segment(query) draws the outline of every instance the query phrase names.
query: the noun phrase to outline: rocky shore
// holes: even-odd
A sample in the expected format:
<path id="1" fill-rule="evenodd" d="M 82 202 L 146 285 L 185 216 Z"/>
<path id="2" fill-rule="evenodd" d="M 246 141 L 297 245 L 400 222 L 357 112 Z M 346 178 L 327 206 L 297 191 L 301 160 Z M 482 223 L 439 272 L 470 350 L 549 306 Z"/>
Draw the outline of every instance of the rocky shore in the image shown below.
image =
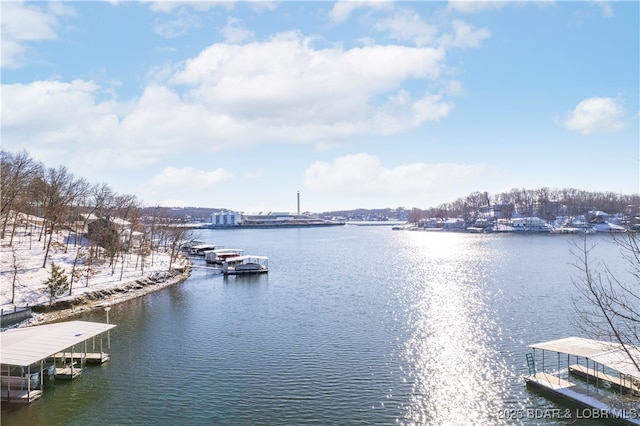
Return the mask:
<path id="1" fill-rule="evenodd" d="M 49 323 L 68 319 L 86 312 L 120 303 L 160 290 L 169 286 L 181 283 L 189 277 L 191 268 L 187 267 L 169 272 L 154 272 L 132 282 L 125 283 L 105 289 L 82 293 L 71 299 L 62 300 L 55 302 L 51 305 L 40 305 L 32 306 L 32 317 L 8 328 L 24 327 Z"/>

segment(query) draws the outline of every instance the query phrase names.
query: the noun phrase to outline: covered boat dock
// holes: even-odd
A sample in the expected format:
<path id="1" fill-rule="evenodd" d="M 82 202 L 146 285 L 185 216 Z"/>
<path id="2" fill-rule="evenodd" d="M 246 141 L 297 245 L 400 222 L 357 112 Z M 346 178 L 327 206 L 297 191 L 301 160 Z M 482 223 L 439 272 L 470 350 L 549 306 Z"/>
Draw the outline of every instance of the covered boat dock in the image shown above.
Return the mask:
<path id="1" fill-rule="evenodd" d="M 224 260 L 222 264 L 222 271 L 223 275 L 240 275 L 251 274 L 268 273 L 268 264 L 269 258 L 265 256 L 249 255 L 241 255 L 239 256 L 229 257 Z"/>
<path id="2" fill-rule="evenodd" d="M 63 322 L 8 330 L 0 333 L 0 399 L 7 402 L 28 403 L 37 399 L 41 396 L 44 383 L 50 378 L 73 379 L 80 375 L 87 359 L 92 359 L 104 362 L 109 359 L 108 354 L 102 344 L 102 338 L 98 339 L 98 347 L 96 347 L 96 338 L 115 327 L 115 325 L 82 321 Z M 89 340 L 93 352 L 89 352 Z"/>
<path id="3" fill-rule="evenodd" d="M 640 347 L 577 337 L 568 337 L 560 339 L 528 345 L 534 350 L 526 356 L 530 374 L 525 379 L 527 385 L 564 399 L 598 413 L 603 418 L 614 418 L 635 425 L 640 425 L 640 371 L 636 364 L 640 359 Z M 581 378 L 578 382 L 572 381 L 573 377 Z"/>

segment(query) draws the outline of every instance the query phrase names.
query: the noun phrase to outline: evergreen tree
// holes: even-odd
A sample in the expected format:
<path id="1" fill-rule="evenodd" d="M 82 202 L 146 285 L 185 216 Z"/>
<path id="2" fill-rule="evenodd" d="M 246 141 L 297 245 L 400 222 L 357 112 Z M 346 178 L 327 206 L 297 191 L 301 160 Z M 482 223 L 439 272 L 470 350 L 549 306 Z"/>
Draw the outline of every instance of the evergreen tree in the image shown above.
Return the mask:
<path id="1" fill-rule="evenodd" d="M 48 293 L 50 302 L 48 303 L 51 305 L 54 298 L 61 296 L 69 289 L 69 283 L 67 275 L 64 272 L 63 268 L 56 266 L 52 261 L 51 266 L 52 269 L 51 276 L 44 282 L 45 286 L 44 290 Z"/>

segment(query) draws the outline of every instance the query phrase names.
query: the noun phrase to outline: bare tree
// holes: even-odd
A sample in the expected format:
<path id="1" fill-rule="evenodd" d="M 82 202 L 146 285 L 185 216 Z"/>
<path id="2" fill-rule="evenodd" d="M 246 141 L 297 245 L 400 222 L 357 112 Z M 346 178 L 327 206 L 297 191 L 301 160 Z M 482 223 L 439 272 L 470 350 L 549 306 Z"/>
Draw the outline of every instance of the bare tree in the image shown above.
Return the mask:
<path id="1" fill-rule="evenodd" d="M 45 252 L 43 264 L 43 268 L 46 267 L 49 252 L 56 228 L 61 224 L 73 202 L 86 193 L 88 185 L 84 179 L 76 179 L 73 174 L 67 171 L 66 167 L 60 166 L 57 168 L 50 168 L 46 170 L 44 178 L 43 195 L 43 199 L 45 207 L 45 217 L 49 226 L 45 236 Z M 48 243 L 46 238 L 47 232 L 49 234 Z"/>
<path id="2" fill-rule="evenodd" d="M 101 183 L 87 188 L 82 195 L 82 213 L 79 213 L 76 224 L 81 223 L 83 236 L 87 236 L 89 224 L 100 215 L 109 209 L 115 196 L 109 186 L 105 183 Z M 99 239 L 93 238 L 94 239 L 81 240 L 82 247 L 77 250 L 71 273 L 70 288 L 69 292 L 72 292 L 74 281 L 82 276 L 86 277 L 86 286 L 89 287 L 89 280 L 96 255 L 99 251 L 98 245 Z M 82 267 L 80 272 L 76 271 L 79 261 L 82 261 Z M 76 237 L 79 232 L 76 225 Z"/>
<path id="3" fill-rule="evenodd" d="M 18 277 L 19 276 L 19 272 L 22 267 L 22 265 L 18 263 L 15 248 L 12 248 L 12 260 L 11 267 L 13 276 L 12 277 L 12 294 L 10 303 L 13 304 L 15 300 L 15 294 L 16 284 L 20 281 Z"/>
<path id="4" fill-rule="evenodd" d="M 165 231 L 167 245 L 169 249 L 170 258 L 169 271 L 172 271 L 173 267 L 173 263 L 178 257 L 180 253 L 180 246 L 183 242 L 192 238 L 192 230 L 185 226 L 186 220 L 178 220 L 164 226 L 164 233 Z"/>
<path id="5" fill-rule="evenodd" d="M 592 256 L 595 245 L 588 243 L 586 235 L 580 244 L 576 243 L 575 248 L 572 252 L 576 260 L 574 266 L 581 272 L 581 278 L 572 280 L 577 292 L 573 299 L 573 304 L 577 313 L 576 325 L 586 333 L 595 337 L 619 343 L 640 374 L 640 356 L 630 348 L 640 345 L 640 248 L 637 234 L 629 233 L 621 237 L 613 237 L 614 244 L 619 248 L 623 260 L 628 267 L 626 271 L 612 271 L 608 265 L 600 263 Z"/>
<path id="6" fill-rule="evenodd" d="M 153 266 L 155 250 L 159 248 L 161 242 L 162 232 L 162 228 L 160 224 L 168 220 L 166 211 L 159 206 L 156 205 L 150 212 L 150 214 L 147 218 L 147 225 L 144 229 L 143 245 L 140 250 L 141 264 L 141 273 L 144 274 L 145 260 L 147 253 L 151 255 L 151 266 Z"/>
<path id="7" fill-rule="evenodd" d="M 121 262 L 120 275 L 119 279 L 122 280 L 124 272 L 125 262 L 125 255 L 130 253 L 133 247 L 136 229 L 140 219 L 140 206 L 138 201 L 134 195 L 123 195 L 116 198 L 117 209 L 116 210 L 116 214 L 121 222 L 121 226 L 119 228 L 120 252 Z"/>
<path id="8" fill-rule="evenodd" d="M 41 164 L 32 159 L 26 151 L 14 154 L 4 151 L 0 151 L 0 215 L 2 218 L 2 229 L 0 238 L 4 238 L 11 211 L 14 210 L 14 214 L 17 214 L 17 204 L 23 204 L 28 200 L 27 193 L 27 188 L 40 172 L 42 168 Z"/>

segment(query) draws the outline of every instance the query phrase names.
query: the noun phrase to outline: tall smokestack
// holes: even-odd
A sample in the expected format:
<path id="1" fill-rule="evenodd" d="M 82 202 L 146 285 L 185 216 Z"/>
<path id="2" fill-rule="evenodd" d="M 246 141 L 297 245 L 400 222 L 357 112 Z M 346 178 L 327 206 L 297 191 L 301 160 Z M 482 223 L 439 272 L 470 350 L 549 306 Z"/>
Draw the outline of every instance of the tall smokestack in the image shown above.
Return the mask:
<path id="1" fill-rule="evenodd" d="M 300 215 L 300 194 L 298 190 L 297 195 L 297 215 Z"/>

